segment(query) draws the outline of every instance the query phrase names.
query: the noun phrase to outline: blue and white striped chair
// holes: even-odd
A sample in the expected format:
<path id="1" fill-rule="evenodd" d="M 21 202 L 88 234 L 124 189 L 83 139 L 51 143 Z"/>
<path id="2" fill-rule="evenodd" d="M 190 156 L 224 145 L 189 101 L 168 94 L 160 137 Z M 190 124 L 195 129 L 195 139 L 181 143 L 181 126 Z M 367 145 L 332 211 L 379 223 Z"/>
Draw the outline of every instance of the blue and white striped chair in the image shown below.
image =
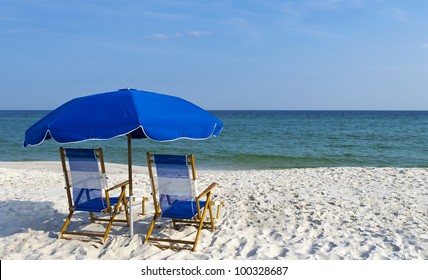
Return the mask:
<path id="1" fill-rule="evenodd" d="M 121 183 L 110 188 L 108 188 L 102 148 L 94 149 L 66 149 L 61 147 L 60 152 L 62 165 L 65 177 L 67 195 L 69 207 L 69 214 L 59 234 L 58 238 L 71 239 L 63 235 L 76 235 L 92 237 L 102 237 L 101 243 L 105 243 L 113 222 L 121 222 L 129 225 L 129 219 L 126 192 L 126 188 L 128 181 Z M 102 221 L 108 222 L 105 231 L 101 233 L 77 231 L 66 231 L 72 217 L 75 211 L 80 211 L 89 212 L 90 216 L 91 222 Z M 122 220 L 116 219 L 119 209 L 124 205 L 126 220 Z M 107 214 L 109 218 L 95 217 L 94 213 L 98 213 Z M 115 190 L 120 194 L 117 196 L 113 196 L 109 193 Z"/>
<path id="2" fill-rule="evenodd" d="M 193 154 L 189 155 L 164 155 L 147 153 L 147 159 L 152 188 L 152 194 L 154 202 L 155 213 L 146 237 L 145 242 L 162 248 L 195 250 L 200 237 L 202 228 L 207 227 L 214 231 L 215 227 L 215 219 L 213 215 L 213 205 L 218 205 L 216 218 L 219 217 L 220 206 L 224 203 L 212 201 L 212 191 L 217 185 L 217 183 L 211 183 L 203 192 L 198 193 L 196 185 L 196 173 Z M 189 240 L 152 237 L 153 230 L 156 222 L 160 217 L 171 219 L 174 225 L 183 224 L 195 225 L 197 230 L 194 240 Z M 209 213 L 208 221 L 206 221 L 208 211 Z"/>

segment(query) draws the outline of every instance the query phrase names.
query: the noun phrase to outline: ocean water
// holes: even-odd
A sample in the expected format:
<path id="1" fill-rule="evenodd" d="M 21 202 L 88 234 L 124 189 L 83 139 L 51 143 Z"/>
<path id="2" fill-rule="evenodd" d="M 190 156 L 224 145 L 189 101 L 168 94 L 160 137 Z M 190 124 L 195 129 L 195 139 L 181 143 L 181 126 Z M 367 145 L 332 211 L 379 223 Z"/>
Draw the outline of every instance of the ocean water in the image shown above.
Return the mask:
<path id="1" fill-rule="evenodd" d="M 344 166 L 363 166 L 428 167 L 428 111 L 210 111 L 224 122 L 224 128 L 220 136 L 201 141 L 187 140 L 159 143 L 146 139 L 133 141 L 133 164 L 138 165 L 145 165 L 145 153 L 148 151 L 156 153 L 195 153 L 197 167 L 216 169 L 259 169 Z M 34 123 L 48 113 L 48 111 L 0 111 L 0 161 L 26 161 L 59 160 L 59 144 L 49 139 L 38 146 L 22 148 L 25 131 Z M 78 144 L 62 144 L 67 147 L 103 147 L 107 162 L 127 163 L 127 142 L 125 137 L 119 137 L 111 140 L 90 141 Z"/>

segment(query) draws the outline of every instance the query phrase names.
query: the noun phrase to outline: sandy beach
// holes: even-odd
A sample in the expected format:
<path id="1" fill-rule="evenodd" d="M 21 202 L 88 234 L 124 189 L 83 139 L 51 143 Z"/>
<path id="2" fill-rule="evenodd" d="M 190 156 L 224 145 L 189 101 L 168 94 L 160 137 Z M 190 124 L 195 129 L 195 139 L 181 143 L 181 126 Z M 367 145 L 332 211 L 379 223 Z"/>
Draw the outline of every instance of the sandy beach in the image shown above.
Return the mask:
<path id="1" fill-rule="evenodd" d="M 48 260 L 52 259 L 135 260 L 143 259 L 154 260 L 176 259 L 181 260 L 365 260 L 389 259 L 398 260 L 428 260 L 428 168 L 373 168 L 353 167 L 239 171 L 199 170 L 199 189 L 214 181 L 220 183 L 215 192 L 216 200 L 223 200 L 225 204 L 215 232 L 204 229 L 196 252 L 163 250 L 153 246 L 142 244 L 153 214 L 153 204 L 150 199 L 147 204 L 147 216 L 138 215 L 141 210 L 140 198 L 135 207 L 134 237 L 130 238 L 128 227 L 113 227 L 106 244 L 56 239 L 68 212 L 64 178 L 59 162 L 0 162 L 0 185 L 1 189 L 0 208 L 0 260 Z M 134 167 L 134 191 L 137 197 L 150 196 L 149 178 L 145 167 Z M 127 179 L 127 166 L 115 164 L 106 164 L 111 185 Z M 193 234 L 194 228 L 175 230 L 169 226 L 163 233 L 177 237 Z M 83 227 L 89 225 L 86 220 L 76 224 Z M 86 219 L 87 213 L 82 213 L 77 216 Z"/>

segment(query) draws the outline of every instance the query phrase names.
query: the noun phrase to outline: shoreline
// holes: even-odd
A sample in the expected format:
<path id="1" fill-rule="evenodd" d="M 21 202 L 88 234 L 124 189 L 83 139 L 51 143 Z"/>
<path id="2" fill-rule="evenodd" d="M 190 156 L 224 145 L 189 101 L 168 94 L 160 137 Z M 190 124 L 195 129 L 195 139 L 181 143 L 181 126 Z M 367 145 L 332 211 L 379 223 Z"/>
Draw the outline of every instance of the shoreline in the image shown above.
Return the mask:
<path id="1" fill-rule="evenodd" d="M 103 246 L 93 242 L 58 240 L 57 235 L 68 212 L 62 169 L 59 161 L 45 162 L 0 162 L 0 185 L 2 192 L 0 207 L 3 217 L 0 222 L 0 259 L 8 260 L 33 259 L 112 259 L 116 260 L 137 259 L 161 260 L 165 259 L 262 260 L 316 260 L 320 259 L 337 260 L 373 260 L 377 259 L 412 260 L 428 260 L 428 168 L 370 167 L 331 167 L 258 170 L 212 170 L 198 169 L 198 184 L 201 189 L 214 180 L 220 184 L 215 191 L 216 198 L 225 202 L 215 233 L 204 229 L 196 252 L 164 250 L 148 245 L 142 245 L 153 211 L 153 202 L 149 200 L 147 206 L 148 215 L 135 217 L 133 238 L 129 237 L 128 228 L 114 228 L 110 234 L 107 243 Z M 144 196 L 150 197 L 150 185 L 146 166 L 134 166 L 134 191 L 137 198 Z M 106 163 L 107 174 L 111 183 L 127 180 L 127 166 L 122 164 Z M 187 230 L 180 232 L 167 227 L 166 235 L 192 234 Z"/>
<path id="2" fill-rule="evenodd" d="M 428 166 L 383 166 L 361 165 L 348 165 L 326 166 L 301 166 L 279 167 L 273 167 L 258 168 L 256 167 L 246 168 L 210 167 L 205 166 L 197 162 L 196 165 L 196 169 L 202 171 L 211 171 L 215 172 L 230 171 L 237 171 L 235 172 L 244 171 L 275 171 L 299 169 L 319 169 L 352 168 L 383 169 L 387 168 L 394 169 L 428 169 Z M 43 169 L 51 167 L 55 168 L 57 167 L 61 168 L 61 160 L 33 160 L 11 161 L 6 160 L 2 161 L 0 159 L 0 168 L 23 169 L 21 168 L 34 169 Z M 105 164 L 116 169 L 127 169 L 128 167 L 127 163 L 122 163 L 105 161 Z M 147 169 L 147 165 L 144 161 L 143 164 L 138 164 L 133 162 L 133 169 Z"/>

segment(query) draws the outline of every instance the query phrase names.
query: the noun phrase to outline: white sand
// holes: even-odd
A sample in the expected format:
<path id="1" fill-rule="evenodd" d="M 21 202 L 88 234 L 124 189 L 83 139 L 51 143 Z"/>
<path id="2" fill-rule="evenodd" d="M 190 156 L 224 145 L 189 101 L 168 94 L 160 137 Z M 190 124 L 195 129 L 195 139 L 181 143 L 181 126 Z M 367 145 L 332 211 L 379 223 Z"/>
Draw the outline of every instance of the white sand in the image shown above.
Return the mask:
<path id="1" fill-rule="evenodd" d="M 204 230 L 196 252 L 163 250 L 156 247 L 142 244 L 153 214 L 153 203 L 149 200 L 147 216 L 136 215 L 134 228 L 135 234 L 131 240 L 127 227 L 113 227 L 106 244 L 56 239 L 68 212 L 63 174 L 59 162 L 0 162 L 0 260 L 56 259 L 149 259 L 153 260 L 170 259 L 211 259 L 218 260 L 231 259 L 235 260 L 304 259 L 428 259 L 428 169 L 410 168 L 321 168 L 307 169 L 228 171 L 209 171 L 199 170 L 199 189 L 215 180 L 220 184 L 215 193 L 217 197 L 225 202 L 216 232 Z M 134 167 L 134 192 L 138 197 L 150 195 L 150 188 L 146 167 Z M 106 164 L 111 184 L 127 179 L 127 166 Z M 180 232 L 169 227 L 162 232 L 175 238 L 194 233 L 193 228 L 186 228 Z M 88 225 L 86 221 L 76 224 L 81 227 Z M 76 215 L 86 219 L 86 213 Z"/>

